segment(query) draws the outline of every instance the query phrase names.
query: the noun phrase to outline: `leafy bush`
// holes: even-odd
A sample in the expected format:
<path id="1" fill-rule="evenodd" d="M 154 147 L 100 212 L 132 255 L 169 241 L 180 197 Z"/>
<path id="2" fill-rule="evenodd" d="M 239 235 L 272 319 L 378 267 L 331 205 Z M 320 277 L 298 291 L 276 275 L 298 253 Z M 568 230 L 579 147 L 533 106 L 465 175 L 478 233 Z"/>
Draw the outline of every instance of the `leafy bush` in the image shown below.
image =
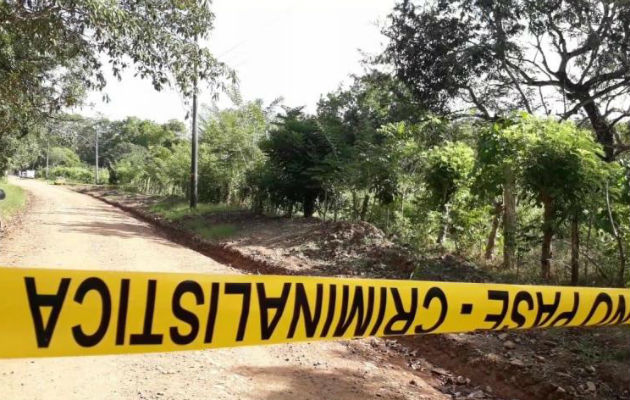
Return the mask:
<path id="1" fill-rule="evenodd" d="M 58 166 L 50 169 L 49 172 L 49 179 L 64 178 L 69 181 L 83 183 L 94 183 L 94 170 L 90 168 L 83 166 L 68 167 L 64 166 Z M 106 177 L 98 177 L 103 181 L 105 181 Z M 106 173 L 106 169 L 102 172 Z"/>
<path id="2" fill-rule="evenodd" d="M 51 147 L 48 153 L 49 165 L 53 166 L 78 167 L 81 166 L 81 161 L 78 155 L 72 149 L 65 147 Z"/>

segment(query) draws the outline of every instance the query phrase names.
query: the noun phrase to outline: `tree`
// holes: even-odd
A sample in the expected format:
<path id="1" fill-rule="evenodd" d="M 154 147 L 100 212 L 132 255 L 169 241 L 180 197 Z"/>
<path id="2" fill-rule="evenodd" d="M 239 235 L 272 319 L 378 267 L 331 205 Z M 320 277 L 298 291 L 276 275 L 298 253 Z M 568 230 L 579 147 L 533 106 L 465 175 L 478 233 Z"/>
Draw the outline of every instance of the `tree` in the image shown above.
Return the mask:
<path id="1" fill-rule="evenodd" d="M 261 161 L 263 155 L 258 145 L 269 129 L 271 115 L 263 106 L 262 101 L 258 100 L 253 102 L 241 103 L 233 108 L 220 110 L 215 107 L 206 110 L 202 118 L 200 139 L 203 153 L 212 153 L 212 161 L 203 168 L 214 177 L 201 185 L 201 200 L 213 198 L 213 201 L 231 203 L 235 201 L 242 190 L 248 191 L 243 187 L 245 175 Z M 221 179 L 216 179 L 221 174 Z M 204 177 L 200 178 L 205 181 Z"/>
<path id="2" fill-rule="evenodd" d="M 399 81 L 386 74 L 376 71 L 372 71 L 363 76 L 355 77 L 348 88 L 341 88 L 323 97 L 318 104 L 317 119 L 323 133 L 332 146 L 333 151 L 328 159 L 328 163 L 336 165 L 330 171 L 336 174 L 325 182 L 336 184 L 337 189 L 349 189 L 352 196 L 352 214 L 355 219 L 366 220 L 370 200 L 377 200 L 382 204 L 391 204 L 397 195 L 405 195 L 398 192 L 400 175 L 397 170 L 400 165 L 399 152 L 403 143 L 412 144 L 414 135 L 419 136 L 416 124 L 426 119 L 426 115 L 409 94 L 409 90 Z"/>
<path id="3" fill-rule="evenodd" d="M 471 111 L 454 109 L 464 103 L 472 107 L 473 114 L 485 119 L 494 120 L 516 110 L 523 109 L 530 113 L 556 114 L 562 119 L 577 117 L 589 121 L 597 140 L 604 148 L 604 159 L 610 162 L 623 152 L 630 150 L 630 144 L 619 141 L 616 126 L 630 117 L 628 94 L 630 90 L 630 3 L 624 1 L 592 0 L 563 1 L 513 0 L 486 1 L 474 0 L 434 0 L 417 4 L 410 0 L 403 0 L 396 5 L 384 34 L 390 39 L 385 53 L 379 60 L 392 64 L 397 77 L 408 85 L 425 107 L 434 111 L 467 116 Z"/>
<path id="4" fill-rule="evenodd" d="M 499 120 L 481 129 L 477 144 L 477 153 L 473 191 L 484 201 L 493 203 L 495 207 L 495 213 L 493 219 L 493 227 L 488 239 L 486 254 L 492 252 L 492 246 L 498 225 L 499 209 L 503 211 L 503 267 L 510 270 L 516 265 L 517 209 L 517 189 L 520 182 L 521 167 L 527 145 L 527 137 L 519 129 L 510 128 L 522 117 L 514 116 L 510 119 Z"/>
<path id="5" fill-rule="evenodd" d="M 47 120 L 54 117 L 65 107 L 76 105 L 87 90 L 99 90 L 105 86 L 103 62 L 108 63 L 114 75 L 120 79 L 122 70 L 133 67 L 139 76 L 149 78 L 157 91 L 169 84 L 175 85 L 185 96 L 191 93 L 194 80 L 199 79 L 206 80 L 215 87 L 223 84 L 222 78 L 233 75 L 225 65 L 217 61 L 208 50 L 197 46 L 195 39 L 204 40 L 212 28 L 213 16 L 206 0 L 180 0 L 172 2 L 157 0 L 124 1 L 54 0 L 8 0 L 0 3 L 0 19 L 3 23 L 0 32 L 0 124 L 3 128 L 0 136 L 6 135 L 22 137 Z"/>
<path id="6" fill-rule="evenodd" d="M 448 231 L 449 223 L 449 204 L 457 190 L 466 183 L 473 168 L 474 162 L 474 152 L 467 144 L 460 142 L 447 142 L 444 145 L 432 148 L 427 153 L 427 158 L 425 172 L 425 181 L 431 195 L 431 200 L 433 204 L 437 206 L 442 215 L 442 227 L 438 236 L 437 242 L 440 246 L 444 244 Z"/>
<path id="7" fill-rule="evenodd" d="M 81 161 L 76 153 L 72 149 L 65 147 L 51 147 L 49 153 L 49 160 L 50 166 L 60 166 L 75 167 L 80 165 Z"/>
<path id="8" fill-rule="evenodd" d="M 332 150 L 331 145 L 319 129 L 316 118 L 304 115 L 300 108 L 295 109 L 286 109 L 283 115 L 279 115 L 277 124 L 269 133 L 269 137 L 261 142 L 261 148 L 267 157 L 267 162 L 264 167 L 270 173 L 262 178 L 266 187 L 262 189 L 268 191 L 275 199 L 276 204 L 284 202 L 288 205 L 290 215 L 295 203 L 301 203 L 303 207 L 303 214 L 306 218 L 313 216 L 317 199 L 324 191 L 324 180 L 327 175 L 327 170 L 332 167 L 326 161 L 326 157 Z"/>
<path id="9" fill-rule="evenodd" d="M 588 199 L 594 197 L 597 192 L 601 196 L 607 181 L 610 168 L 600 160 L 601 146 L 595 143 L 588 132 L 578 129 L 571 123 L 560 123 L 556 121 L 525 118 L 518 124 L 513 125 L 510 129 L 517 130 L 530 139 L 523 162 L 523 186 L 531 194 L 531 198 L 543 206 L 543 237 L 541 245 L 541 267 L 543 279 L 549 280 L 551 276 L 552 239 L 562 221 L 569 219 L 571 223 L 573 252 L 572 269 L 572 283 L 577 283 L 579 267 L 576 257 L 579 253 L 579 224 L 580 216 L 588 205 Z"/>

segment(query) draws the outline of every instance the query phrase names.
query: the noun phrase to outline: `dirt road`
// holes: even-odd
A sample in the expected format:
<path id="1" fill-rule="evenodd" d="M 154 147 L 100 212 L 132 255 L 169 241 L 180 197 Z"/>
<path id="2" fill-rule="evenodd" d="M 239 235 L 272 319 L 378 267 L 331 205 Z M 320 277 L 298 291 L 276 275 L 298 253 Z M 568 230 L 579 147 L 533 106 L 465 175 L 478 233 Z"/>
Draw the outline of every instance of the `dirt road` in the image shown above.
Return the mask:
<path id="1" fill-rule="evenodd" d="M 432 377 L 419 375 L 400 365 L 389 355 L 372 348 L 373 341 L 358 341 L 266 346 L 244 348 L 156 354 L 45 359 L 0 360 L 0 386 L 4 399 L 268 399 L 443 399 L 450 398 L 428 385 Z M 50 267 L 221 273 L 239 273 L 233 269 L 165 239 L 149 226 L 102 202 L 66 189 L 35 181 L 15 180 L 30 193 L 30 208 L 19 227 L 0 240 L 0 265 L 20 267 Z"/>

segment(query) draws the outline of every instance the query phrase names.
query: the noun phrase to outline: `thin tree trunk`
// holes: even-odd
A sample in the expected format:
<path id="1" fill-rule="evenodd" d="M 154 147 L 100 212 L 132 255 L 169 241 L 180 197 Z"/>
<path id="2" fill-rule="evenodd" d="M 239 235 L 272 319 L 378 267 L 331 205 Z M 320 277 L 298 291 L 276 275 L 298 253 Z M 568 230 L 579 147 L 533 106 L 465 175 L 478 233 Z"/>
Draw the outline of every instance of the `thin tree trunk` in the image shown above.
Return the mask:
<path id="1" fill-rule="evenodd" d="M 371 207 L 369 207 L 369 213 L 367 219 L 368 221 L 372 221 L 374 216 L 374 212 L 376 208 L 377 198 L 377 196 L 373 196 L 372 199 L 371 203 L 372 203 Z"/>
<path id="2" fill-rule="evenodd" d="M 438 237 L 437 244 L 441 247 L 443 247 L 445 241 L 447 236 L 448 230 L 448 223 L 450 208 L 449 204 L 445 204 L 443 205 L 442 214 L 442 224 L 439 236 Z"/>
<path id="3" fill-rule="evenodd" d="M 360 214 L 360 220 L 363 221 L 365 220 L 369 206 L 370 195 L 369 194 L 365 194 L 362 204 Z"/>
<path id="4" fill-rule="evenodd" d="M 610 224 L 613 231 L 613 234 L 617 242 L 618 251 L 619 255 L 619 266 L 617 280 L 617 286 L 623 287 L 625 282 L 624 281 L 624 275 L 625 271 L 626 259 L 623 241 L 619 232 L 616 224 L 613 217 L 612 209 L 610 200 L 608 183 L 607 182 L 605 190 L 607 210 Z"/>
<path id="5" fill-rule="evenodd" d="M 401 221 L 404 220 L 404 206 L 405 194 L 404 190 L 401 194 Z"/>
<path id="6" fill-rule="evenodd" d="M 503 210 L 503 204 L 499 201 L 495 201 L 495 208 L 493 214 L 493 218 L 491 230 L 488 237 L 484 256 L 485 260 L 492 260 L 494 256 L 495 242 L 500 220 L 500 217 Z"/>
<path id="7" fill-rule="evenodd" d="M 503 191 L 503 203 L 504 207 L 503 218 L 503 237 L 504 241 L 503 248 L 503 267 L 506 269 L 510 269 L 514 268 L 516 259 L 516 205 L 515 178 L 512 169 L 508 166 L 505 171 L 505 181 Z"/>
<path id="8" fill-rule="evenodd" d="M 579 215 L 576 211 L 571 218 L 571 284 L 575 286 L 578 284 L 579 276 L 579 252 L 580 248 L 579 231 Z"/>
<path id="9" fill-rule="evenodd" d="M 46 160 L 45 175 L 46 181 L 49 177 L 49 140 L 47 137 L 47 141 Z"/>
<path id="10" fill-rule="evenodd" d="M 543 280 L 550 280 L 551 276 L 552 243 L 553 233 L 553 200 L 546 196 L 543 200 L 544 209 L 543 218 L 543 236 L 541 252 L 541 269 Z"/>
<path id="11" fill-rule="evenodd" d="M 353 216 L 353 220 L 357 220 L 359 216 L 359 212 L 357 202 L 357 196 L 356 191 L 352 191 L 352 206 Z"/>
<path id="12" fill-rule="evenodd" d="M 589 223 L 586 241 L 586 247 L 585 251 L 587 255 L 590 252 L 591 235 L 593 219 L 593 215 L 591 212 L 589 215 Z M 586 281 L 588 280 L 588 267 L 589 261 L 588 255 L 585 262 L 584 263 L 583 279 Z"/>

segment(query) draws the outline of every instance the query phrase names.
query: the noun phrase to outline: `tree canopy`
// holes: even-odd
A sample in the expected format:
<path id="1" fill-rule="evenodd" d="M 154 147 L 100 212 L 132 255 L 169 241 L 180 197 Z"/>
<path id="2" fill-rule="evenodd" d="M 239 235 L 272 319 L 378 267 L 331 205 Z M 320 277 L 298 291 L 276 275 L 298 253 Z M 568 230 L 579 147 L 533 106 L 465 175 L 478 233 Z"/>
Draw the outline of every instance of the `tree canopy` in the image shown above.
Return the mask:
<path id="1" fill-rule="evenodd" d="M 0 123 L 3 127 L 1 135 L 24 136 L 48 119 L 55 116 L 64 108 L 78 104 L 86 90 L 99 90 L 105 86 L 105 64 L 108 64 L 114 76 L 120 78 L 123 70 L 132 68 L 138 76 L 150 79 L 157 91 L 169 84 L 174 85 L 185 95 L 190 94 L 196 79 L 204 80 L 215 86 L 223 84 L 223 78 L 231 75 L 231 71 L 222 63 L 216 60 L 208 50 L 199 46 L 196 41 L 206 39 L 211 29 L 214 17 L 207 1 L 181 0 L 166 2 L 159 0 L 123 1 L 56 0 L 8 0 L 0 3 L 0 99 Z"/>
<path id="2" fill-rule="evenodd" d="M 410 0 L 404 0 L 397 4 L 384 33 L 390 40 L 381 61 L 393 64 L 396 76 L 408 85 L 423 105 L 437 112 L 459 115 L 473 114 L 485 119 L 494 120 L 516 110 L 558 116 L 562 119 L 576 118 L 578 122 L 589 121 L 599 143 L 603 144 L 606 161 L 612 161 L 618 154 L 630 150 L 628 143 L 621 142 L 616 132 L 617 124 L 630 118 L 629 96 L 630 88 L 630 3 L 622 1 L 595 0 L 563 1 L 515 0 L 486 1 L 472 0 L 414 2 Z"/>

